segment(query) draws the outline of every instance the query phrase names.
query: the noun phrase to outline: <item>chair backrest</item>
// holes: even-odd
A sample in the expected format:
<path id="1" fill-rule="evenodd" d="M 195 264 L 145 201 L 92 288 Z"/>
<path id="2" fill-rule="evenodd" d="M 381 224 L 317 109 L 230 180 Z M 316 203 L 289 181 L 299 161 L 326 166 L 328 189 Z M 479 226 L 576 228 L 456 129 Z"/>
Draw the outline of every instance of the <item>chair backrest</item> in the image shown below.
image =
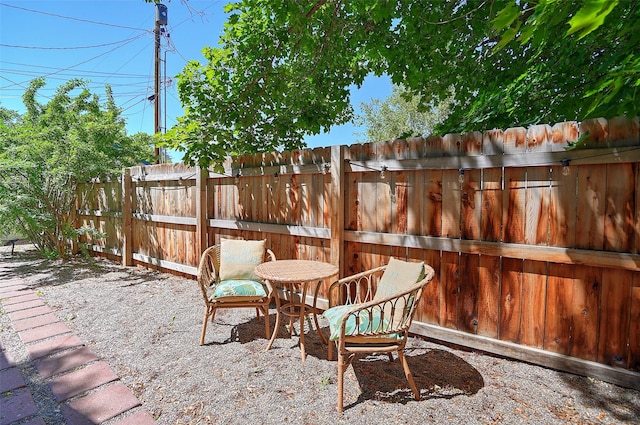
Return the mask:
<path id="1" fill-rule="evenodd" d="M 219 268 L 220 248 L 219 244 L 208 248 L 202 254 L 199 264 L 197 276 L 197 280 L 205 302 L 208 302 L 208 291 L 210 287 L 218 282 L 218 272 Z"/>
<path id="2" fill-rule="evenodd" d="M 385 298 L 393 294 L 403 292 L 413 286 L 423 278 L 425 266 L 423 262 L 407 262 L 390 257 L 389 261 L 379 282 L 373 299 L 378 300 Z"/>
<path id="3" fill-rule="evenodd" d="M 401 326 L 408 330 L 412 322 L 414 313 L 418 305 L 424 291 L 424 289 L 432 280 L 435 274 L 434 270 L 430 265 L 425 265 L 421 280 L 418 281 L 410 290 L 404 306 L 404 312 L 401 321 Z"/>
<path id="4" fill-rule="evenodd" d="M 384 318 L 392 323 L 392 327 L 397 328 L 408 329 L 411 323 L 413 313 L 421 297 L 423 288 L 430 282 L 434 274 L 433 269 L 422 262 L 408 262 L 396 259 L 391 257 L 387 266 L 380 280 L 375 294 L 373 300 L 378 301 L 389 298 L 394 298 L 381 305 L 381 312 Z"/>
<path id="5" fill-rule="evenodd" d="M 218 272 L 220 269 L 220 253 L 221 247 L 220 245 L 216 245 L 212 247 L 211 248 L 210 255 L 210 259 L 212 263 L 214 269 L 213 269 L 215 273 L 214 279 L 218 280 Z"/>
<path id="6" fill-rule="evenodd" d="M 208 294 L 212 288 L 220 281 L 220 274 L 221 256 L 222 244 L 217 244 L 206 249 L 201 258 L 199 263 L 197 279 L 205 301 L 208 301 Z M 268 261 L 275 261 L 276 259 L 275 254 L 269 249 L 263 248 L 261 262 Z"/>

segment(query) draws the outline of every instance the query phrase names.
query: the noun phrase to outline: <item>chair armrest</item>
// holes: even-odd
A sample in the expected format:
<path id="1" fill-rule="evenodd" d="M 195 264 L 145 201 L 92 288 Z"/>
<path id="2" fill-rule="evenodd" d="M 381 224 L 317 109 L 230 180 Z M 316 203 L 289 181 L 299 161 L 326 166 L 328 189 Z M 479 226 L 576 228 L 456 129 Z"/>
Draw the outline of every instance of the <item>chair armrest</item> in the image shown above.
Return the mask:
<path id="1" fill-rule="evenodd" d="M 379 279 L 386 268 L 385 265 L 349 276 L 336 281 L 331 284 L 328 291 L 329 307 L 340 305 L 361 304 L 372 299 L 375 294 L 376 285 Z"/>
<path id="2" fill-rule="evenodd" d="M 424 288 L 434 277 L 434 269 L 425 264 L 425 274 L 424 278 L 405 290 L 380 299 L 354 305 L 343 314 L 340 324 L 340 340 L 344 341 L 345 337 L 380 337 L 403 333 L 407 333 L 412 321 L 414 312 L 420 300 Z M 346 335 L 346 324 L 350 319 L 355 326 Z"/>
<path id="3" fill-rule="evenodd" d="M 409 327 L 406 323 L 410 317 L 405 314 L 407 307 L 411 310 L 417 287 L 400 294 L 395 294 L 389 297 L 360 304 L 354 304 L 343 316 L 340 323 L 340 340 L 346 337 L 381 336 L 401 333 Z M 346 334 L 346 327 L 349 320 L 356 325 Z"/>
<path id="4" fill-rule="evenodd" d="M 269 262 L 270 261 L 276 261 L 276 257 L 274 253 L 271 249 L 267 249 L 266 252 L 266 256 Z"/>
<path id="5" fill-rule="evenodd" d="M 260 280 L 267 289 L 267 295 L 270 299 L 271 298 L 275 292 L 275 288 L 268 280 L 260 279 Z M 277 260 L 275 254 L 272 250 L 267 248 L 266 250 L 265 257 L 265 261 L 263 262 L 270 261 L 275 261 Z"/>
<path id="6" fill-rule="evenodd" d="M 197 278 L 198 283 L 205 301 L 208 302 L 209 293 L 208 293 L 211 286 L 218 281 L 218 272 L 216 262 L 216 255 L 219 255 L 219 246 L 213 246 L 206 249 L 202 255 L 199 264 Z M 218 251 L 216 254 L 216 248 Z"/>

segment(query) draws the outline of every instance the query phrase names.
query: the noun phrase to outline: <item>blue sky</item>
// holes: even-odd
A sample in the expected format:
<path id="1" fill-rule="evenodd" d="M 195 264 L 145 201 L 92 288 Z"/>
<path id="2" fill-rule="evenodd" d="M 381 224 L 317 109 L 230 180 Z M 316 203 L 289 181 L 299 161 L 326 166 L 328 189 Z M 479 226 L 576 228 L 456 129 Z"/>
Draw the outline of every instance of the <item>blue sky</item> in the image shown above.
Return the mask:
<path id="1" fill-rule="evenodd" d="M 112 86 L 116 102 L 123 110 L 129 134 L 140 132 L 152 133 L 154 126 L 154 106 L 148 99 L 154 91 L 154 38 L 155 6 L 140 0 L 115 0 L 105 1 L 83 0 L 40 1 L 24 0 L 14 1 L 0 0 L 0 105 L 24 113 L 21 97 L 32 78 L 44 76 L 49 84 L 40 91 L 44 103 L 58 86 L 72 78 L 82 78 L 90 81 L 91 91 L 103 96 L 105 83 Z M 171 128 L 183 113 L 178 98 L 175 77 L 189 60 L 202 60 L 201 49 L 205 46 L 217 46 L 226 18 L 223 9 L 228 0 L 188 1 L 189 8 L 182 1 L 174 0 L 163 3 L 168 7 L 168 30 L 170 43 L 163 39 L 161 57 L 166 59 L 166 78 L 162 78 L 165 92 L 161 101 L 162 127 Z M 305 139 L 309 147 L 327 146 L 354 143 L 357 139 L 356 133 L 364 130 L 349 124 L 332 128 L 331 133 L 312 136 Z M 388 78 L 369 77 L 361 89 L 352 88 L 352 103 L 356 109 L 361 102 L 376 98 L 385 98 L 392 92 Z M 171 153 L 174 161 L 182 159 L 179 154 Z"/>

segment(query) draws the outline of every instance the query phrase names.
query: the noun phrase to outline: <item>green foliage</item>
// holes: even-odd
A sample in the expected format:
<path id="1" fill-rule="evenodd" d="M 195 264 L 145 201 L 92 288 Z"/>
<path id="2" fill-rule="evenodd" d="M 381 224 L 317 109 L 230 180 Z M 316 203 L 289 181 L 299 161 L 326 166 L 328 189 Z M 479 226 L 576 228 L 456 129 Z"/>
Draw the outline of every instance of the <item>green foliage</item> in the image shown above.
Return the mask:
<path id="1" fill-rule="evenodd" d="M 530 95 L 529 101 L 545 107 L 536 114 L 526 115 L 510 112 L 508 116 L 518 118 L 518 123 L 527 124 L 537 117 L 539 122 L 555 122 L 567 119 L 583 119 L 604 116 L 626 115 L 631 116 L 637 115 L 640 103 L 637 91 L 640 84 L 640 35 L 640 4 L 635 2 L 612 0 L 593 0 L 571 1 L 546 0 L 520 5 L 520 14 L 514 22 L 494 22 L 494 28 L 503 35 L 495 50 L 499 56 L 510 49 L 522 50 L 524 67 L 511 66 L 517 73 L 512 82 L 505 86 L 505 97 L 510 100 L 522 99 L 518 104 L 524 104 L 524 95 Z M 517 28 L 517 37 L 505 45 L 503 38 Z M 498 14 L 513 6 L 509 4 Z"/>
<path id="2" fill-rule="evenodd" d="M 355 120 L 356 124 L 365 126 L 365 142 L 375 142 L 429 135 L 433 132 L 433 128 L 443 120 L 447 115 L 451 106 L 451 100 L 446 101 L 437 106 L 432 106 L 426 112 L 420 97 L 412 94 L 403 87 L 394 85 L 390 96 L 383 100 L 375 98 L 368 102 L 361 102 L 360 107 L 361 113 L 356 116 Z"/>
<path id="3" fill-rule="evenodd" d="M 33 81 L 25 93 L 23 99 L 27 112 L 22 116 L 15 112 L 3 109 L 0 114 L 0 231 L 17 230 L 35 244 L 44 255 L 66 256 L 70 246 L 77 242 L 79 231 L 75 229 L 76 191 L 77 184 L 105 174 L 120 173 L 122 168 L 152 158 L 151 137 L 137 135 L 131 138 L 126 135 L 125 124 L 113 100 L 110 88 L 106 86 L 106 101 L 102 105 L 98 96 L 89 92 L 81 80 L 72 80 L 59 87 L 56 93 L 47 104 L 40 104 L 36 99 L 37 91 L 46 84 L 43 79 Z"/>
<path id="4" fill-rule="evenodd" d="M 178 90 L 186 113 L 165 137 L 164 144 L 185 151 L 185 161 L 202 165 L 220 164 L 226 155 L 301 146 L 303 135 L 315 134 L 352 119 L 348 88 L 360 85 L 368 74 L 389 75 L 394 84 L 401 85 L 418 98 L 423 112 L 447 99 L 453 91 L 455 107 L 435 130 L 440 133 L 453 132 L 604 116 L 637 114 L 640 101 L 636 95 L 639 84 L 640 2 L 605 0 L 546 0 L 530 1 L 508 0 L 431 0 L 357 0 L 353 1 L 319 0 L 312 2 L 297 0 L 240 0 L 226 6 L 229 15 L 220 46 L 203 48 L 204 63 L 192 60 L 179 75 Z"/>
<path id="5" fill-rule="evenodd" d="M 569 24 L 571 27 L 567 33 L 569 35 L 580 31 L 579 38 L 583 38 L 604 24 L 605 19 L 618 4 L 618 0 L 589 0 L 584 3 L 582 8 L 570 19 Z"/>
<path id="6" fill-rule="evenodd" d="M 349 102 L 349 85 L 361 83 L 379 59 L 365 57 L 363 36 L 390 27 L 392 15 L 376 7 L 384 4 L 379 2 L 348 2 L 341 4 L 320 1 L 315 8 L 306 1 L 246 0 L 226 6 L 229 16 L 219 49 L 207 47 L 202 50 L 206 63 L 191 61 L 178 77 L 178 90 L 186 113 L 165 136 L 165 143 L 171 147 L 185 152 L 185 162 L 203 165 L 220 164 L 226 155 L 302 147 L 302 136 L 327 131 L 332 125 L 346 123 L 352 118 L 353 112 Z M 361 26 L 362 14 L 366 15 L 367 27 Z"/>

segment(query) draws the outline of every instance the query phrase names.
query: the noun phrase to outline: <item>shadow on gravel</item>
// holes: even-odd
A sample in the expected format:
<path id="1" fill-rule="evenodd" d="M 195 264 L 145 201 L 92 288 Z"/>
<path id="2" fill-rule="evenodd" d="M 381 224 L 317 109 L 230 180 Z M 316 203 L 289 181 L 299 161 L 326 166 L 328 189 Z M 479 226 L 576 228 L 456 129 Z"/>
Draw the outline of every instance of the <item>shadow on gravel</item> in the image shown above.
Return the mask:
<path id="1" fill-rule="evenodd" d="M 420 354 L 413 353 L 407 348 L 406 353 L 407 360 L 421 395 L 421 400 L 438 399 L 450 399 L 460 396 L 469 396 L 477 393 L 484 385 L 484 380 L 480 373 L 468 363 L 457 356 L 447 351 L 436 349 L 419 349 Z M 374 355 L 356 357 L 352 364 L 359 385 L 362 392 L 355 403 L 345 408 L 354 406 L 368 399 L 404 404 L 415 399 L 409 387 L 401 364 L 394 354 L 394 361 L 390 362 L 386 354 Z"/>
<path id="2" fill-rule="evenodd" d="M 567 386 L 581 392 L 583 400 L 589 400 L 584 404 L 591 404 L 607 412 L 614 418 L 622 423 L 640 423 L 640 399 L 637 391 L 590 379 L 562 372 L 557 372 L 565 382 Z M 569 408 L 553 412 L 558 417 L 568 422 L 572 419 L 573 413 Z"/>
<path id="3" fill-rule="evenodd" d="M 100 276 L 104 277 L 104 282 L 109 282 L 108 273 L 117 273 L 113 280 L 121 286 L 131 286 L 146 282 L 156 281 L 160 279 L 161 273 L 155 274 L 146 270 L 140 273 L 135 273 L 135 269 L 124 272 L 120 266 L 108 260 L 76 256 L 66 260 L 50 260 L 42 258 L 35 249 L 29 249 L 20 252 L 16 252 L 13 256 L 5 252 L 0 252 L 0 262 L 8 261 L 17 265 L 9 269 L 0 269 L 0 279 L 7 279 L 19 277 L 24 278 L 33 278 L 31 286 L 36 288 L 41 287 L 62 285 L 73 281 Z M 41 274 L 46 275 L 46 279 L 36 279 Z"/>
<path id="4" fill-rule="evenodd" d="M 463 359 L 448 351 L 438 349 L 418 348 L 407 348 L 405 351 L 408 363 L 417 386 L 420 391 L 422 400 L 437 399 L 450 399 L 460 396 L 469 396 L 475 394 L 486 385 L 480 372 Z M 356 357 L 352 364 L 361 392 L 356 402 L 344 408 L 352 407 L 367 400 L 376 400 L 404 404 L 415 399 L 409 387 L 401 364 L 394 353 L 394 361 L 390 362 L 386 354 L 375 354 L 366 356 L 362 355 Z M 327 361 L 328 348 L 322 342 L 316 330 L 308 321 L 305 328 L 305 344 L 307 355 Z M 235 341 L 248 342 L 258 338 L 264 338 L 264 323 L 255 319 L 248 322 L 235 326 L 232 332 Z M 299 350 L 297 335 L 291 338 L 286 327 L 282 325 L 277 337 L 292 340 L 290 349 Z M 328 338 L 328 327 L 320 329 Z M 275 321 L 275 315 L 271 315 L 272 325 Z M 337 355 L 334 350 L 334 359 L 333 364 L 337 365 L 335 359 Z"/>
<path id="5" fill-rule="evenodd" d="M 234 342 L 238 342 L 244 344 L 251 342 L 257 339 L 265 339 L 265 334 L 264 317 L 260 316 L 260 318 L 254 317 L 245 322 L 234 325 L 228 322 L 226 316 L 230 310 L 220 309 L 216 314 L 213 324 L 209 324 L 207 330 L 207 335 L 204 345 L 222 345 Z M 305 343 L 307 355 L 314 356 L 326 360 L 327 358 L 327 346 L 322 344 L 321 340 L 316 331 L 315 327 L 311 328 L 310 319 L 308 319 L 305 325 Z M 296 319 L 293 333 L 289 334 L 289 320 L 283 317 L 276 336 L 277 340 L 285 339 L 293 341 L 291 349 L 299 349 L 298 340 L 298 322 Z M 228 338 L 221 340 L 220 332 L 221 328 L 212 329 L 218 325 L 227 326 L 232 325 L 232 327 Z M 276 320 L 276 314 L 274 313 L 269 315 L 270 325 L 270 329 L 273 333 Z M 272 350 L 279 349 L 274 346 Z"/>
<path id="6" fill-rule="evenodd" d="M 259 319 L 255 317 L 245 322 L 239 324 L 233 325 L 226 321 L 226 314 L 231 312 L 228 310 L 222 309 L 217 312 L 213 323 L 209 323 L 207 329 L 207 333 L 204 346 L 216 346 L 229 344 L 235 342 L 246 344 L 261 339 L 265 341 L 265 348 L 268 343 L 265 337 L 265 332 L 264 317 L 261 315 Z M 270 314 L 269 318 L 271 332 L 273 329 L 276 318 L 276 314 Z M 282 328 L 277 337 L 284 337 L 289 335 Z M 230 325 L 230 329 L 229 336 L 224 339 L 223 333 L 229 332 L 223 328 L 229 328 Z"/>

